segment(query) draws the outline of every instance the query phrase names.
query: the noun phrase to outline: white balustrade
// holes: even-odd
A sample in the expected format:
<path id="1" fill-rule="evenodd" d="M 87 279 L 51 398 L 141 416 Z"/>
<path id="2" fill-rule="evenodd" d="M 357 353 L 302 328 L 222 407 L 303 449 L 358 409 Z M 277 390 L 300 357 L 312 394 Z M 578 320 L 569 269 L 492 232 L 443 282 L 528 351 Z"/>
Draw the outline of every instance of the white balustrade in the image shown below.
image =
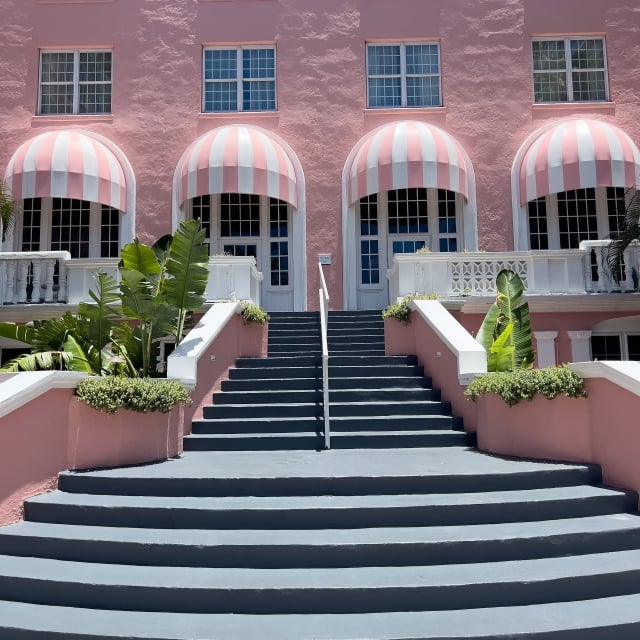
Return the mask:
<path id="1" fill-rule="evenodd" d="M 580 248 L 586 254 L 584 264 L 584 275 L 587 291 L 603 293 L 637 291 L 639 287 L 638 281 L 640 274 L 640 244 L 636 241 L 632 242 L 623 253 L 623 259 L 620 266 L 622 278 L 619 283 L 615 283 L 608 265 L 608 253 L 607 249 L 611 242 L 610 240 L 581 241 Z"/>
<path id="2" fill-rule="evenodd" d="M 557 251 L 438 253 L 395 254 L 392 267 L 388 272 L 390 299 L 395 300 L 411 294 L 437 294 L 441 296 L 487 296 L 495 294 L 495 282 L 497 274 L 507 268 L 520 276 L 527 292 L 531 294 L 586 293 L 584 274 L 584 250 L 563 250 Z"/>
<path id="3" fill-rule="evenodd" d="M 119 283 L 118 258 L 101 258 L 97 259 L 85 258 L 69 260 L 66 264 L 67 274 L 67 285 L 68 289 L 67 300 L 68 304 L 77 304 L 81 302 L 90 302 L 91 298 L 89 294 L 90 290 L 96 290 L 96 273 L 103 272 L 109 275 Z"/>
<path id="4" fill-rule="evenodd" d="M 255 259 L 251 257 L 229 256 L 215 256 L 209 259 L 209 277 L 205 293 L 206 301 L 225 301 L 248 300 L 260 306 L 260 291 L 263 274 L 257 270 Z"/>
<path id="5" fill-rule="evenodd" d="M 71 258 L 70 254 L 65 251 L 50 252 L 0 252 L 0 304 L 14 304 L 67 302 L 67 265 Z"/>

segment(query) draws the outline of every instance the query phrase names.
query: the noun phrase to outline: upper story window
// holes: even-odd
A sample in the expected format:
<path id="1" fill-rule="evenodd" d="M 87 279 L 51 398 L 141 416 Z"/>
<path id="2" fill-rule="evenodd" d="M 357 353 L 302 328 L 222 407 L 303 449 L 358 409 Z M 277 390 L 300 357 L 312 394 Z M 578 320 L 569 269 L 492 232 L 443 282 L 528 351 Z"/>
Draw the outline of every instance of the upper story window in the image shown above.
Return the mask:
<path id="1" fill-rule="evenodd" d="M 38 113 L 42 115 L 55 114 L 102 114 L 111 113 L 112 81 L 112 51 L 42 51 L 40 57 L 40 84 Z"/>
<path id="2" fill-rule="evenodd" d="M 401 43 L 397 44 L 367 44 L 367 107 L 372 108 L 407 107 L 436 107 L 442 105 L 440 82 L 440 52 L 438 43 Z"/>
<path id="3" fill-rule="evenodd" d="M 203 112 L 254 111 L 267 111 L 276 110 L 275 54 L 275 47 L 232 47 L 208 48 L 204 50 L 204 65 Z"/>
<path id="4" fill-rule="evenodd" d="M 609 101 L 606 65 L 606 54 L 604 38 L 566 38 L 564 39 L 541 39 L 532 41 L 533 65 L 534 97 L 535 103 Z"/>

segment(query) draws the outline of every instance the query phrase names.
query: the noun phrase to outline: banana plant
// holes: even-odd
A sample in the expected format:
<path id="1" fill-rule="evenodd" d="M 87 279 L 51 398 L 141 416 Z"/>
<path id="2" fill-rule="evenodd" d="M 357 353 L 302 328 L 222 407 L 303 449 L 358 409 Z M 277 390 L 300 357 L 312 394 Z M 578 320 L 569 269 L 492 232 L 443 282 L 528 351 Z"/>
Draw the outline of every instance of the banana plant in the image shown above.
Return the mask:
<path id="1" fill-rule="evenodd" d="M 487 363 L 488 371 L 511 371 L 532 368 L 535 358 L 532 343 L 532 336 L 528 303 L 523 302 L 524 286 L 519 276 L 511 270 L 501 270 L 496 279 L 497 298 L 488 311 L 478 332 L 477 339 L 487 351 Z"/>

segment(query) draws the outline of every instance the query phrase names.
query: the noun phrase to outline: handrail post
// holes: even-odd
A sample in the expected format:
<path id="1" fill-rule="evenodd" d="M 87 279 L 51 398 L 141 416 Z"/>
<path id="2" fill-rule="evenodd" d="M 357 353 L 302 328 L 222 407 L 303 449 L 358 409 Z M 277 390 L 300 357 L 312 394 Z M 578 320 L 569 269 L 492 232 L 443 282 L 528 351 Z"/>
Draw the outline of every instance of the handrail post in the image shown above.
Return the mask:
<path id="1" fill-rule="evenodd" d="M 329 401 L 329 382 L 328 363 L 329 359 L 328 350 L 328 322 L 329 296 L 326 283 L 323 272 L 322 265 L 318 263 L 321 285 L 319 292 L 319 297 L 321 328 L 322 354 L 323 395 L 324 435 L 324 445 L 325 449 L 330 449 L 330 424 Z"/>

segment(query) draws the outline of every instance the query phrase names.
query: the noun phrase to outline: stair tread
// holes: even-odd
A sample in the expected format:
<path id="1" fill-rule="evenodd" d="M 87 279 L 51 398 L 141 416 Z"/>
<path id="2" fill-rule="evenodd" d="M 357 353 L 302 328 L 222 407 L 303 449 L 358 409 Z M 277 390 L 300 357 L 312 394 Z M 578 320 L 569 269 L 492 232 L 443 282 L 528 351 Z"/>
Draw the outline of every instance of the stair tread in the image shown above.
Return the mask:
<path id="1" fill-rule="evenodd" d="M 422 506 L 461 506 L 527 503 L 534 509 L 535 505 L 550 501 L 570 501 L 596 497 L 606 497 L 626 495 L 624 491 L 589 485 L 566 486 L 510 491 L 496 491 L 469 493 L 425 494 L 383 494 L 348 496 L 332 495 L 304 496 L 233 496 L 211 497 L 128 496 L 118 495 L 75 494 L 62 491 L 55 491 L 35 496 L 27 500 L 28 504 L 75 505 L 85 508 L 94 507 L 150 509 L 168 509 L 172 508 L 202 510 L 257 510 L 261 511 L 291 509 L 301 510 L 312 509 L 331 509 L 336 510 L 378 508 L 400 508 Z"/>
<path id="2" fill-rule="evenodd" d="M 61 583 L 87 583 L 91 585 L 147 586 L 162 589 L 241 589 L 246 590 L 279 589 L 289 590 L 302 589 L 316 590 L 323 589 L 359 589 L 441 587 L 485 583 L 498 584 L 503 583 L 542 582 L 586 576 L 605 576 L 612 573 L 640 572 L 640 549 L 563 557 L 476 563 L 470 564 L 385 567 L 312 568 L 260 569 L 227 567 L 186 567 L 103 564 L 97 573 L 95 563 L 42 558 L 0 555 L 0 575 L 13 578 L 45 580 Z"/>
<path id="3" fill-rule="evenodd" d="M 640 535 L 640 516 L 633 514 L 620 513 L 614 514 L 552 520 L 485 524 L 414 527 L 374 527 L 363 529 L 298 530 L 278 529 L 223 530 L 132 528 L 33 522 L 23 521 L 0 529 L 0 543 L 4 536 L 38 539 L 62 539 L 66 540 L 139 544 L 148 549 L 155 545 L 180 548 L 194 546 L 201 549 L 222 546 L 230 548 L 248 546 L 264 548 L 308 547 L 308 549 L 350 547 L 357 545 L 395 545 L 417 544 L 436 545 L 458 543 L 470 544 L 497 541 L 506 545 L 518 540 L 604 534 L 614 532 Z"/>
<path id="4" fill-rule="evenodd" d="M 620 640 L 635 640 L 640 630 L 640 595 L 632 594 L 598 599 L 537 605 L 448 611 L 396 612 L 357 614 L 240 615 L 236 614 L 187 614 L 183 613 L 110 611 L 69 607 L 55 607 L 15 602 L 0 601 L 0 630 L 28 629 L 38 633 L 68 633 L 69 628 L 74 629 L 74 638 L 127 638 L 131 640 L 238 640 L 246 638 L 268 638 L 272 640 L 351 640 L 361 638 L 376 640 L 442 640 L 449 638 L 476 640 L 483 638 L 512 638 L 519 634 L 540 635 L 567 632 L 574 638 L 604 638 L 604 635 L 587 635 L 587 630 L 612 634 L 605 637 Z"/>

